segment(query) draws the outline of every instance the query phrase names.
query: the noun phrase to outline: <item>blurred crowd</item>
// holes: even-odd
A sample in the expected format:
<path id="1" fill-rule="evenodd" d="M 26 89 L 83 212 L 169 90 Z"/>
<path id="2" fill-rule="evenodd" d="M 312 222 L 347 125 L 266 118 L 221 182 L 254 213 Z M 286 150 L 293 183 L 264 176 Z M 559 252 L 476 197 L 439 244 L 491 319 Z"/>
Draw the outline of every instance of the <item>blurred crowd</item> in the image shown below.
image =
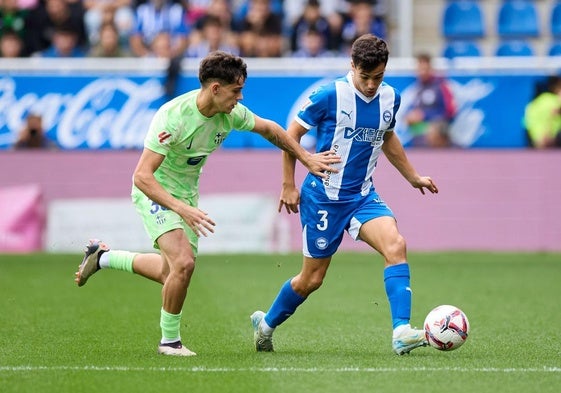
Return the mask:
<path id="1" fill-rule="evenodd" d="M 365 33 L 372 33 L 387 39 L 386 0 L 0 0 L 0 55 L 5 58 L 22 57 L 158 57 L 165 58 L 202 57 L 214 50 L 222 50 L 246 57 L 323 57 L 346 56 L 354 39 Z"/>

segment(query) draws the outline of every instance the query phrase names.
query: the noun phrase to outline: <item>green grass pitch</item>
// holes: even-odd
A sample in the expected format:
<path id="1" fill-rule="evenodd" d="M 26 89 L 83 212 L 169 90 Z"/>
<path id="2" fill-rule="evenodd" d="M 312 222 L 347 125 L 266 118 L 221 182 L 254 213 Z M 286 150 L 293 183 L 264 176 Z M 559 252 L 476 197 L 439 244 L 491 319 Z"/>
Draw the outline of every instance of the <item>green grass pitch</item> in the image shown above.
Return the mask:
<path id="1" fill-rule="evenodd" d="M 192 358 L 164 357 L 155 353 L 159 337 L 160 286 L 134 275 L 116 271 L 100 271 L 82 288 L 76 287 L 72 279 L 81 255 L 0 255 L 0 392 L 120 392 L 416 392 L 460 391 L 467 392 L 561 392 L 561 255 L 533 253 L 412 253 L 409 258 L 412 273 L 413 303 L 412 324 L 420 326 L 429 310 L 440 304 L 454 304 L 463 309 L 470 320 L 471 332 L 467 342 L 458 351 L 442 352 L 429 348 L 420 348 L 400 358 L 391 351 L 389 310 L 382 281 L 382 259 L 376 254 L 342 253 L 335 256 L 323 286 L 275 333 L 275 353 L 258 353 L 254 351 L 249 315 L 256 309 L 266 310 L 283 282 L 300 270 L 300 255 L 202 255 L 199 259 L 183 313 L 182 337 L 187 346 L 199 354 Z"/>

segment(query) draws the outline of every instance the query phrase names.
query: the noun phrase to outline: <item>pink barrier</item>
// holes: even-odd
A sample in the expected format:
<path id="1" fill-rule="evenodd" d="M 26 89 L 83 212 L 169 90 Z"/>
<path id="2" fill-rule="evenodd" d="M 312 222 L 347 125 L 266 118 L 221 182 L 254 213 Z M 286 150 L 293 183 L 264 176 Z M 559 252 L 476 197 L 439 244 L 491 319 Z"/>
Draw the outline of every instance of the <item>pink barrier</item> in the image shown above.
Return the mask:
<path id="1" fill-rule="evenodd" d="M 441 191 L 438 195 L 422 195 L 410 186 L 383 157 L 380 161 L 374 177 L 377 190 L 394 211 L 401 231 L 407 239 L 409 250 L 420 251 L 445 250 L 534 251 L 561 251 L 561 151 L 507 150 L 420 150 L 410 149 L 407 154 L 419 172 L 433 177 Z M 130 192 L 131 176 L 140 152 L 136 151 L 118 152 L 0 152 L 0 187 L 32 183 L 39 184 L 46 202 L 59 198 L 118 197 L 128 198 Z M 281 173 L 279 151 L 220 151 L 209 157 L 200 184 L 202 193 L 259 192 L 277 197 L 279 193 Z M 298 216 L 290 214 L 291 250 L 300 251 L 301 243 Z M 351 250 L 369 250 L 364 244 L 346 238 L 341 248 Z M 301 165 L 298 171 L 299 179 L 305 175 Z"/>
<path id="2" fill-rule="evenodd" d="M 41 192 L 39 185 L 21 185 L 23 186 L 0 187 L 0 203 L 2 213 L 0 216 L 0 252 L 27 252 L 40 251 L 42 248 L 42 239 L 44 228 L 45 215 Z"/>

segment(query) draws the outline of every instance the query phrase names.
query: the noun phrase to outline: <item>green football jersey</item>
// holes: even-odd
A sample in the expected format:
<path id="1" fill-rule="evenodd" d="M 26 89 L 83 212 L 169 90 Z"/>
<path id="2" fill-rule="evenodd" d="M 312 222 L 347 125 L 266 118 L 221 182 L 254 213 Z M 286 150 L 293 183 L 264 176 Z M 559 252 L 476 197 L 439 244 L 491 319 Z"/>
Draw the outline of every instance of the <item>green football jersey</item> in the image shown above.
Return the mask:
<path id="1" fill-rule="evenodd" d="M 177 97 L 163 105 L 156 113 L 151 123 L 143 146 L 166 157 L 154 174 L 156 179 L 170 194 L 179 199 L 188 199 L 198 196 L 199 178 L 208 156 L 217 149 L 232 130 L 248 131 L 254 129 L 255 121 L 254 114 L 245 106 L 239 103 L 234 108 L 231 113 L 217 113 L 209 119 L 200 113 L 196 104 L 196 99 L 200 88 Z"/>

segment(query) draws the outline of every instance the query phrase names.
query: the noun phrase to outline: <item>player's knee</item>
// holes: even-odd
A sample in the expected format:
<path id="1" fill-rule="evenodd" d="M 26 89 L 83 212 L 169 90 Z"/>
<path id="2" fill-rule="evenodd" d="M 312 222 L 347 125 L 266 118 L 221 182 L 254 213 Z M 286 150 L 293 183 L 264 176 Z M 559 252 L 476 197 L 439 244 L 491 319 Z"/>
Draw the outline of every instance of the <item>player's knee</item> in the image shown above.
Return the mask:
<path id="1" fill-rule="evenodd" d="M 292 284 L 294 291 L 304 297 L 306 297 L 313 292 L 319 288 L 320 288 L 323 282 L 323 276 L 316 275 L 312 275 L 308 277 L 299 277 L 299 279 L 293 280 Z"/>
<path id="2" fill-rule="evenodd" d="M 166 281 L 169 275 L 169 269 L 164 269 L 160 274 L 159 280 L 158 281 L 162 284 L 164 284 Z"/>
<path id="3" fill-rule="evenodd" d="M 323 283 L 323 276 L 312 276 L 310 280 L 309 279 L 307 287 L 308 291 L 308 294 L 320 288 Z"/>
<path id="4" fill-rule="evenodd" d="M 195 259 L 187 257 L 177 262 L 175 266 L 174 272 L 177 276 L 179 278 L 188 282 L 190 279 L 195 269 Z"/>
<path id="5" fill-rule="evenodd" d="M 393 238 L 387 245 L 385 249 L 384 255 L 386 260 L 391 263 L 400 263 L 406 259 L 406 241 L 402 235 L 399 234 Z"/>

